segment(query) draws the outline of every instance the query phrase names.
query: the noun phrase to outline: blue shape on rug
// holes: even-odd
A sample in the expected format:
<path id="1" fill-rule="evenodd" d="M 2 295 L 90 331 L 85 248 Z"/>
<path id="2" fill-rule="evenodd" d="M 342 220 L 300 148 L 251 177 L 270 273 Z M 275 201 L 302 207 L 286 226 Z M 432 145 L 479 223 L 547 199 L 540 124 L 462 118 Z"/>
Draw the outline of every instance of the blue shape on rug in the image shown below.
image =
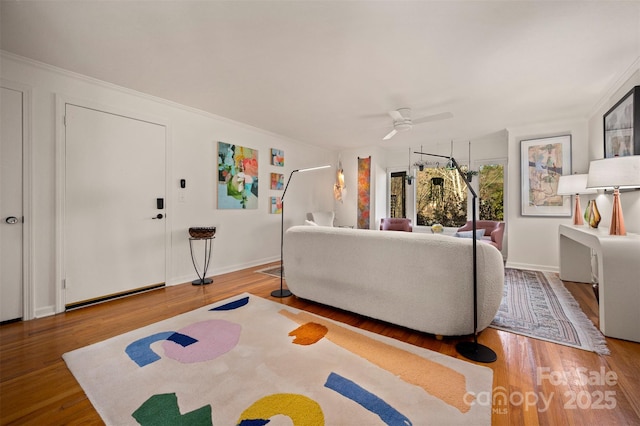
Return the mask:
<path id="1" fill-rule="evenodd" d="M 383 400 L 374 394 L 368 391 L 352 381 L 332 372 L 326 380 L 325 387 L 333 390 L 359 404 L 368 410 L 378 415 L 385 424 L 395 426 L 402 426 L 413 425 L 409 419 Z"/>
<path id="2" fill-rule="evenodd" d="M 176 332 L 169 336 L 166 340 L 175 342 L 183 347 L 186 347 L 197 342 L 198 342 L 198 340 L 190 336 L 177 332 Z"/>
<path id="3" fill-rule="evenodd" d="M 211 406 L 207 405 L 190 412 L 184 414 L 180 414 L 176 393 L 158 394 L 152 396 L 143 403 L 132 415 L 139 424 L 143 426 L 210 426 L 213 424 L 212 419 Z"/>
<path id="4" fill-rule="evenodd" d="M 224 311 L 233 310 L 241 307 L 246 305 L 249 301 L 249 297 L 248 296 L 241 299 L 222 305 L 221 306 L 210 309 L 210 311 Z"/>
<path id="5" fill-rule="evenodd" d="M 128 345 L 125 350 L 128 355 L 139 367 L 143 367 L 160 359 L 161 357 L 154 352 L 149 346 L 157 341 L 170 340 L 184 347 L 188 346 L 198 341 L 190 336 L 171 331 L 164 332 L 158 333 L 137 340 Z"/>
<path id="6" fill-rule="evenodd" d="M 243 420 L 236 426 L 263 426 L 269 423 L 271 421 L 268 419 L 252 419 L 250 420 Z"/>

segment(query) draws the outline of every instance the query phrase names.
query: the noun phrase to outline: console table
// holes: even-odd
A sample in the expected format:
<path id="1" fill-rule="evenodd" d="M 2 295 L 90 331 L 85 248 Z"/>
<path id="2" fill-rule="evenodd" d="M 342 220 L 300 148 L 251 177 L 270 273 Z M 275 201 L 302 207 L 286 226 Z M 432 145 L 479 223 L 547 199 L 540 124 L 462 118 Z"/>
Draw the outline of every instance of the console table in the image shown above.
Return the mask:
<path id="1" fill-rule="evenodd" d="M 560 279 L 568 281 L 592 283 L 591 250 L 596 253 L 599 297 L 599 327 L 604 336 L 640 342 L 640 235 L 629 233 L 625 236 L 611 236 L 605 229 L 591 229 L 585 226 L 568 225 L 560 224 L 559 231 Z"/>

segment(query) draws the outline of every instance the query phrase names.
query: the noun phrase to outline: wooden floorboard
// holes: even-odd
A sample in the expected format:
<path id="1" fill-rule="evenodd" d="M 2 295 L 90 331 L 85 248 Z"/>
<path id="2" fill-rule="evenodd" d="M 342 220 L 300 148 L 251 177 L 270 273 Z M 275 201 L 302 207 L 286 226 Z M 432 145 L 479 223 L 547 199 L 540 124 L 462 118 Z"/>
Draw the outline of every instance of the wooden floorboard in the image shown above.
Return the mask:
<path id="1" fill-rule="evenodd" d="M 214 283 L 206 286 L 179 285 L 160 289 L 32 321 L 10 323 L 0 326 L 0 425 L 45 425 L 104 424 L 61 358 L 64 353 L 244 292 L 269 299 L 364 329 L 464 360 L 455 350 L 456 339 L 437 340 L 434 336 L 413 331 L 293 297 L 279 299 L 269 296 L 272 290 L 279 288 L 279 279 L 256 271 L 270 265 L 257 267 L 214 277 Z M 479 342 L 493 349 L 498 354 L 498 361 L 486 365 L 494 370 L 494 394 L 492 424 L 499 425 L 543 424 L 594 425 L 640 425 L 640 344 L 616 339 L 606 339 L 612 355 L 605 356 L 489 328 L 481 333 Z M 597 304 L 590 285 L 564 282 L 593 323 L 598 323 Z M 615 376 L 614 384 L 598 383 L 601 373 Z M 563 380 L 540 379 L 543 371 L 554 377 L 565 375 Z"/>

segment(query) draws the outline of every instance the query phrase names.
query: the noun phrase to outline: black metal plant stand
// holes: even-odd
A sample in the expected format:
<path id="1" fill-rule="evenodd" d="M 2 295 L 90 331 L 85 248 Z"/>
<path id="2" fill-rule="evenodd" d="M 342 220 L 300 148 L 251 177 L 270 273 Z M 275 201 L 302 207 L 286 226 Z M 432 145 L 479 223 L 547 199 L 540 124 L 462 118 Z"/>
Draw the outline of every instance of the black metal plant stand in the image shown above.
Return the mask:
<path id="1" fill-rule="evenodd" d="M 210 264 L 212 249 L 212 245 L 214 237 L 207 237 L 205 238 L 189 238 L 190 250 L 193 265 L 195 269 L 198 276 L 198 280 L 191 281 L 193 285 L 204 285 L 209 284 L 213 282 L 213 280 L 209 278 L 205 278 Z M 194 241 L 204 241 L 204 258 L 203 271 L 200 275 L 196 262 L 194 254 L 193 245 Z"/>

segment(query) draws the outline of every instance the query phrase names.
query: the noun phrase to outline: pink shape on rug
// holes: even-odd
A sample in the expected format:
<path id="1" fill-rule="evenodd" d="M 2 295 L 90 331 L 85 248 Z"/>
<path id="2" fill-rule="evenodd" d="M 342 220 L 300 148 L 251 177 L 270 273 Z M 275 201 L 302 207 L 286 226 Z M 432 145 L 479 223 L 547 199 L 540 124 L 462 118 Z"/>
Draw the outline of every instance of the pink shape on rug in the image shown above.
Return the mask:
<path id="1" fill-rule="evenodd" d="M 241 329 L 241 325 L 223 320 L 209 320 L 192 324 L 179 330 L 179 332 L 198 340 L 197 342 L 185 347 L 170 341 L 163 341 L 162 346 L 166 356 L 185 364 L 205 361 L 214 359 L 219 356 L 225 354 L 236 346 L 239 340 Z"/>

